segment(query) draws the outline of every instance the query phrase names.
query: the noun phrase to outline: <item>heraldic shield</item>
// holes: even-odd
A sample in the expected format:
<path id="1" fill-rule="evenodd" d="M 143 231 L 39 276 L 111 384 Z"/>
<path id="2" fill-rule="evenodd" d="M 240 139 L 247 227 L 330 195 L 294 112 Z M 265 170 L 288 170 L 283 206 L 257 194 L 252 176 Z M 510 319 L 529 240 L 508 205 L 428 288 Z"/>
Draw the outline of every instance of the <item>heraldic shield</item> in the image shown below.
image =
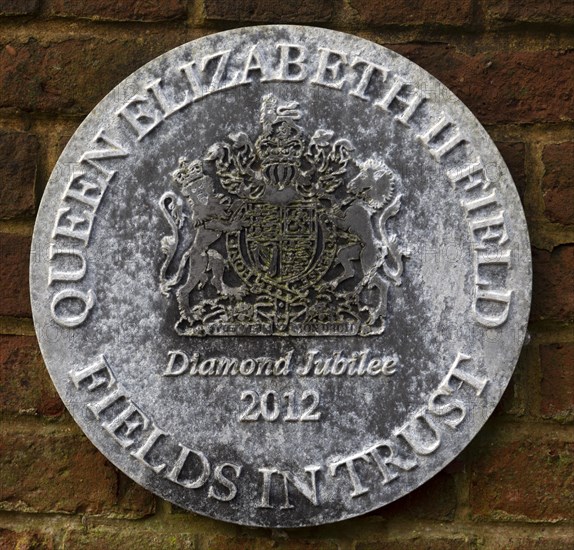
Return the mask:
<path id="1" fill-rule="evenodd" d="M 332 225 L 321 207 L 310 202 L 298 201 L 287 206 L 270 204 L 257 201 L 245 203 L 236 214 L 243 220 L 244 227 L 239 231 L 228 235 L 228 250 L 232 264 L 248 286 L 263 284 L 269 285 L 269 293 L 275 286 L 278 298 L 283 296 L 282 289 L 289 289 L 293 296 L 303 296 L 306 290 L 323 277 L 334 259 L 335 249 L 335 237 Z"/>
<path id="2" fill-rule="evenodd" d="M 396 235 L 387 235 L 386 222 L 400 211 L 399 176 L 380 160 L 353 161 L 351 154 L 355 148 L 346 138 L 337 139 L 331 130 L 317 129 L 309 139 L 296 121 L 302 117 L 297 102 L 281 104 L 274 95 L 263 97 L 260 115 L 262 132 L 254 142 L 244 133 L 238 132 L 207 148 L 205 157 L 188 162 L 184 157 L 173 174 L 174 190 L 166 192 L 158 203 L 173 233 L 162 238 L 161 249 L 165 257 L 160 270 L 160 289 L 167 296 L 175 294 L 180 316 L 175 328 L 179 334 L 189 336 L 285 335 L 296 336 L 380 334 L 384 331 L 389 287 L 400 285 L 406 251 L 399 247 Z"/>

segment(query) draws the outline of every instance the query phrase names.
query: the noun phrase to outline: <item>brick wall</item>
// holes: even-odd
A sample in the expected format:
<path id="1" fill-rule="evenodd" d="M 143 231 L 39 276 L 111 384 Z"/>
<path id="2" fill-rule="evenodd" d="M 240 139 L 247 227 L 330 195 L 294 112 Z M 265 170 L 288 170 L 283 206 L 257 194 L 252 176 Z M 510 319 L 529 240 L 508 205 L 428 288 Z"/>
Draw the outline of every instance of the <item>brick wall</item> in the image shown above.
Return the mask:
<path id="1" fill-rule="evenodd" d="M 0 0 L 0 389 L 0 548 L 60 548 L 335 549 L 564 549 L 574 547 L 574 88 L 574 5 L 571 0 L 242 0 Z M 461 456 L 427 484 L 379 512 L 331 526 L 291 531 L 241 528 L 186 513 L 144 491 L 119 472 L 83 436 L 63 407 L 42 364 L 30 315 L 27 269 L 34 217 L 43 188 L 65 142 L 97 101 L 119 81 L 156 55 L 196 37 L 238 26 L 269 22 L 314 24 L 349 32 L 379 42 L 407 56 L 444 82 L 476 114 L 498 145 L 518 185 L 527 216 L 533 248 L 534 288 L 529 345 L 525 348 L 512 381 L 495 414 Z"/>

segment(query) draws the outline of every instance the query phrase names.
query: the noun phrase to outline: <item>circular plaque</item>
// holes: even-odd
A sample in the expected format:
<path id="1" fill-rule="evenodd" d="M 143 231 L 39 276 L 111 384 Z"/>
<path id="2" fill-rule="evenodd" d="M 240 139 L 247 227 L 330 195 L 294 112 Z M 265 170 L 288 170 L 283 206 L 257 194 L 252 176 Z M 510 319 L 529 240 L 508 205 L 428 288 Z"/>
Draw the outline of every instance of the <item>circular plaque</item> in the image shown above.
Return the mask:
<path id="1" fill-rule="evenodd" d="M 293 26 L 263 26 L 220 33 L 180 46 L 140 68 L 105 97 L 80 126 L 63 153 L 46 188 L 34 232 L 31 289 L 34 318 L 44 359 L 61 397 L 87 436 L 115 465 L 140 484 L 181 507 L 216 518 L 248 525 L 288 527 L 322 524 L 358 515 L 393 501 L 424 483 L 462 451 L 493 411 L 507 385 L 523 343 L 530 304 L 531 268 L 528 236 L 519 197 L 503 160 L 481 124 L 451 92 L 418 66 L 397 54 L 363 39 L 323 29 Z"/>

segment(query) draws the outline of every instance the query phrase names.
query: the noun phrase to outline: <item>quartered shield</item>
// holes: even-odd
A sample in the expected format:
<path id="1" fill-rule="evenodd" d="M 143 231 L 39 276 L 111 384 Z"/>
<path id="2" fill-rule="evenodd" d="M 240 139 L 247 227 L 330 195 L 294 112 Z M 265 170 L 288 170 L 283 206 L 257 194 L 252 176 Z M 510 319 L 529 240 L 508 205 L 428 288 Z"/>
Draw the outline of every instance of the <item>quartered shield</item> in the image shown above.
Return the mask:
<path id="1" fill-rule="evenodd" d="M 291 302 L 306 295 L 306 290 L 324 275 L 332 263 L 335 252 L 335 233 L 328 230 L 331 226 L 321 206 L 317 203 L 301 201 L 284 205 L 254 201 L 245 203 L 235 215 L 243 220 L 243 228 L 228 237 L 228 249 L 233 266 L 253 292 L 257 293 L 259 288 L 275 297 Z"/>

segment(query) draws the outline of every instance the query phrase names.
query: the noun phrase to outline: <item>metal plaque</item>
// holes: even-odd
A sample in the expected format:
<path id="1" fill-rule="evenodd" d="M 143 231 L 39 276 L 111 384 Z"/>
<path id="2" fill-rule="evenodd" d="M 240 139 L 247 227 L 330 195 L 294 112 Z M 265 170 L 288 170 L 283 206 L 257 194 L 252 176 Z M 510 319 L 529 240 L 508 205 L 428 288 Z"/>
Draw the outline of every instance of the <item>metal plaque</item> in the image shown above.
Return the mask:
<path id="1" fill-rule="evenodd" d="M 461 452 L 493 412 L 509 380 L 523 343 L 530 304 L 531 268 L 528 234 L 518 195 L 504 162 L 485 130 L 460 101 L 428 73 L 401 56 L 367 40 L 323 29 L 293 26 L 260 26 L 214 34 L 176 48 L 139 69 L 105 97 L 84 121 L 63 152 L 46 189 L 34 231 L 31 271 L 31 289 L 34 319 L 44 359 L 60 395 L 81 428 L 106 457 L 138 483 L 179 506 L 212 517 L 247 525 L 294 527 L 331 522 L 361 514 L 395 500 L 424 483 Z"/>

